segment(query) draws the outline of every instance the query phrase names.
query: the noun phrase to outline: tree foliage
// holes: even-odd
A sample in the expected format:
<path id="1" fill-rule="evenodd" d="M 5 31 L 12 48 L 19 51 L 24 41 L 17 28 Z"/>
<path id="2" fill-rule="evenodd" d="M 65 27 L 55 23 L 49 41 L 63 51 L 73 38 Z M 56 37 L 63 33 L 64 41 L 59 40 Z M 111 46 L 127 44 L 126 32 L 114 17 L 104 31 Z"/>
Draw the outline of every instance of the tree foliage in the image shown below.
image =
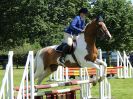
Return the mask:
<path id="1" fill-rule="evenodd" d="M 83 3 L 83 0 L 39 0 L 13 0 L 9 1 L 5 0 L 1 0 L 3 1 L 0 1 L 0 14 L 1 12 L 0 21 L 1 26 L 0 31 L 0 38 L 1 42 L 0 47 L 1 49 L 6 47 L 8 48 L 16 46 L 21 45 L 25 42 L 31 42 L 29 43 L 39 42 L 43 47 L 46 46 L 59 43 L 63 37 L 64 28 L 67 26 L 70 21 L 81 7 L 81 6 L 86 5 L 84 1 Z"/>
<path id="2" fill-rule="evenodd" d="M 88 5 L 88 1 L 86 0 L 9 0 L 1 0 L 0 3 L 0 49 L 9 49 L 12 47 L 19 46 L 26 42 L 34 44 L 35 42 L 39 42 L 42 47 L 43 47 L 59 43 L 63 37 L 64 28 L 67 27 L 73 17 L 77 14 L 79 9 L 82 7 L 88 7 L 90 14 L 88 17 L 89 18 L 92 16 L 96 16 L 99 12 L 103 12 L 105 15 L 105 23 L 106 23 L 109 30 L 113 36 L 112 40 L 108 42 L 104 41 L 98 42 L 98 46 L 99 46 L 104 49 L 108 50 L 117 49 L 124 50 L 122 49 L 132 50 L 133 48 L 133 16 L 133 7 L 130 3 L 125 0 L 98 0 L 94 7 L 91 9 Z"/>

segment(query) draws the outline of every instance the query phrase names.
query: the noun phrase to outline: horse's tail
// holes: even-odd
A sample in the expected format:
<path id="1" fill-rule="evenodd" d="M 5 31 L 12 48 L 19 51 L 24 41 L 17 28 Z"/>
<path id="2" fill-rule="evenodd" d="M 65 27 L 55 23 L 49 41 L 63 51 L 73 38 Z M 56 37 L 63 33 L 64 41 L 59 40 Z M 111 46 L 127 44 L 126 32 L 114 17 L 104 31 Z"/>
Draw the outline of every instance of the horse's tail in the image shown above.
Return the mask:
<path id="1" fill-rule="evenodd" d="M 40 50 L 38 51 L 37 51 L 34 61 L 34 74 L 36 72 L 38 64 L 38 58 L 40 54 Z"/>
<path id="2" fill-rule="evenodd" d="M 37 69 L 37 60 L 39 56 L 40 50 L 36 53 L 36 55 L 34 61 L 34 75 Z M 30 80 L 30 71 L 29 69 L 28 76 L 28 80 Z"/>

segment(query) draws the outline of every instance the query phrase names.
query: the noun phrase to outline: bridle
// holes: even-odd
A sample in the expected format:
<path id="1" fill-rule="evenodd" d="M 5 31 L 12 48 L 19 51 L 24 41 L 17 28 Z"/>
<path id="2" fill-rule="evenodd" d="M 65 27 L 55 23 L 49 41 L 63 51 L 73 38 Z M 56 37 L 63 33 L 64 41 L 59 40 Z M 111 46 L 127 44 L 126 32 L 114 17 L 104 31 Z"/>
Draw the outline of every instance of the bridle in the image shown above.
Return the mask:
<path id="1" fill-rule="evenodd" d="M 99 22 L 96 24 L 97 34 L 98 32 L 97 37 L 99 37 L 99 35 L 104 38 L 105 38 L 107 30 L 108 29 L 105 30 L 101 29 L 101 28 L 98 24 Z"/>

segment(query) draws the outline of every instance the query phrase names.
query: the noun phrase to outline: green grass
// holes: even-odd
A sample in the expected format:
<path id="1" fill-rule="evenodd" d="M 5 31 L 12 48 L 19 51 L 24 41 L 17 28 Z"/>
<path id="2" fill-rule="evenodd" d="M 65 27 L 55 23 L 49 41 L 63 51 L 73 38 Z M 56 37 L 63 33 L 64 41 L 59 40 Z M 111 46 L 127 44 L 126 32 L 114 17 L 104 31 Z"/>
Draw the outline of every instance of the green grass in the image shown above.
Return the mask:
<path id="1" fill-rule="evenodd" d="M 22 77 L 23 72 L 23 68 L 19 68 L 21 69 L 14 69 L 13 75 L 15 76 L 13 76 L 14 80 L 14 86 L 16 86 L 20 85 L 20 84 Z M 5 70 L 0 70 L 0 85 L 1 87 L 3 77 L 5 73 Z"/>
<path id="2" fill-rule="evenodd" d="M 133 99 L 133 79 L 109 79 L 109 81 L 111 84 L 111 90 L 113 99 Z M 22 78 L 23 71 L 22 67 L 21 69 L 14 69 L 14 86 L 19 86 Z M 92 87 L 92 96 L 98 96 L 98 92 L 99 88 L 97 83 L 97 86 Z M 0 85 L 1 87 L 2 80 L 5 70 L 0 70 Z M 47 79 L 49 78 L 46 79 L 41 83 L 45 84 L 50 82 L 47 82 Z M 77 91 L 77 96 L 79 97 L 79 91 L 78 93 Z M 59 87 L 58 89 L 62 88 L 66 88 L 64 87 Z M 56 89 L 58 88 L 54 88 L 52 89 Z M 77 98 L 79 99 L 81 98 L 79 98 Z"/>
<path id="3" fill-rule="evenodd" d="M 111 80 L 110 80 L 112 91 L 112 96 L 116 99 L 133 99 L 133 79 L 113 79 Z"/>

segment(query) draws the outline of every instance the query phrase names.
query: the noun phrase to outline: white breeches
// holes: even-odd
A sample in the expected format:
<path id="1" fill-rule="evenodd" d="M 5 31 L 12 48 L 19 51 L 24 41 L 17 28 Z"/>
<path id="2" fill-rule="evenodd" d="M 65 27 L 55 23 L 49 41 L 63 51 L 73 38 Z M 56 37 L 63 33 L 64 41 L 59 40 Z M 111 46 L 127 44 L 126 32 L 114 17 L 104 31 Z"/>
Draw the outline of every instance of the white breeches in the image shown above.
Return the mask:
<path id="1" fill-rule="evenodd" d="M 72 45 L 74 39 L 75 41 L 77 36 L 66 33 L 64 33 L 64 42 L 68 44 L 69 46 L 73 46 Z"/>

